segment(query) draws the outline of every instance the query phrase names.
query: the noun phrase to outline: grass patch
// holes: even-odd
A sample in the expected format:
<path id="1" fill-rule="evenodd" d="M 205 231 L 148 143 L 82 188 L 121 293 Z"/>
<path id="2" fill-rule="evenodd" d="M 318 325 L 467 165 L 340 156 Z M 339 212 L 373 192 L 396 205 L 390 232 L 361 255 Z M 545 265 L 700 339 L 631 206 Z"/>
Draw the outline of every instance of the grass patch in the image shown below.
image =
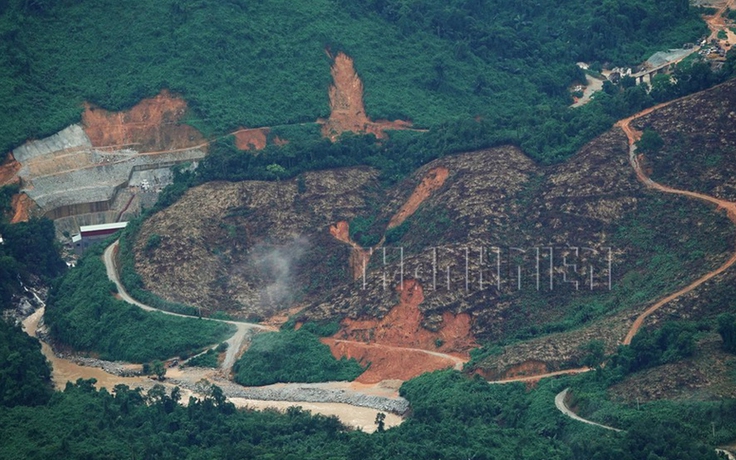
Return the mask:
<path id="1" fill-rule="evenodd" d="M 54 285 L 48 299 L 45 320 L 55 338 L 79 351 L 98 353 L 102 359 L 117 360 L 141 363 L 157 359 L 161 360 L 198 350 L 223 340 L 234 332 L 234 326 L 218 322 L 170 316 L 159 312 L 147 312 L 115 298 L 115 285 L 107 279 L 105 267 L 100 257 L 103 250 L 99 247 L 89 251 L 79 263 Z"/>
<path id="2" fill-rule="evenodd" d="M 250 347 L 234 365 L 235 381 L 243 385 L 252 386 L 266 385 L 281 382 L 297 382 L 306 383 L 332 381 L 350 381 L 358 377 L 365 370 L 353 359 L 348 360 L 344 358 L 338 360 L 333 357 L 328 346 L 321 343 L 316 335 L 300 330 L 260 334 L 255 337 Z"/>
<path id="3" fill-rule="evenodd" d="M 218 361 L 218 354 L 215 350 L 211 349 L 206 352 L 190 359 L 186 364 L 191 367 L 217 368 L 219 364 Z"/>

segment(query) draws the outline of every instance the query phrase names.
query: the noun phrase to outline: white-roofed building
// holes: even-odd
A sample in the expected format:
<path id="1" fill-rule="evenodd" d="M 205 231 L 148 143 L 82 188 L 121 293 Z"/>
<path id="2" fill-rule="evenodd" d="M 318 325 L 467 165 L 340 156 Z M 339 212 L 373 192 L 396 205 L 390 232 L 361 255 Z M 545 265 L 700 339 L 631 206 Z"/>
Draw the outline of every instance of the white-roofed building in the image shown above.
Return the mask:
<path id="1" fill-rule="evenodd" d="M 116 223 L 82 226 L 80 228 L 80 233 L 73 236 L 72 239 L 74 251 L 80 255 L 91 246 L 108 238 L 109 236 L 126 227 L 128 222 L 116 222 Z"/>

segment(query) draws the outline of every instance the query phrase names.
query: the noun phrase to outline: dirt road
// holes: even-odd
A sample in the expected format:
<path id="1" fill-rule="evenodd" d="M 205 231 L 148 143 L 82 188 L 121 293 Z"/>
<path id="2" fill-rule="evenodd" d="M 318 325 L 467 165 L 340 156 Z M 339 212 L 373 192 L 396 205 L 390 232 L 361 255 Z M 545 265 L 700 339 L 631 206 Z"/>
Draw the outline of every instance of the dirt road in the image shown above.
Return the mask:
<path id="1" fill-rule="evenodd" d="M 559 410 L 565 415 L 573 419 L 590 425 L 597 426 L 601 428 L 617 432 L 622 432 L 622 430 L 605 425 L 600 424 L 583 418 L 579 416 L 568 407 L 565 400 L 569 390 L 569 388 L 567 388 L 555 396 L 555 404 L 558 410 Z"/>
<path id="2" fill-rule="evenodd" d="M 736 35 L 727 25 L 725 16 L 728 11 L 736 8 L 736 0 L 728 0 L 717 9 L 716 13 L 711 16 L 705 16 L 703 17 L 711 33 L 708 38 L 708 41 L 715 39 L 717 39 L 722 43 L 727 41 L 731 45 L 736 44 Z M 718 39 L 718 35 L 720 31 L 726 32 L 727 40 L 722 40 Z"/>
<path id="3" fill-rule="evenodd" d="M 624 432 L 624 430 L 601 424 L 581 417 L 571 410 L 566 403 L 566 397 L 570 389 L 571 388 L 567 388 L 555 396 L 555 405 L 557 409 L 565 415 L 577 421 L 602 428 L 608 430 L 616 432 Z M 715 450 L 717 454 L 721 454 L 730 460 L 736 460 L 736 457 L 730 452 L 724 449 L 716 448 Z"/>
<path id="4" fill-rule="evenodd" d="M 227 340 L 228 346 L 225 358 L 221 365 L 221 369 L 225 375 L 229 375 L 234 364 L 241 350 L 245 339 L 249 332 L 255 329 L 266 331 L 276 331 L 277 329 L 271 326 L 267 326 L 251 323 L 202 318 L 206 320 L 222 322 L 236 326 L 236 332 Z M 140 308 L 147 311 L 159 311 L 162 313 L 174 316 L 192 318 L 191 316 L 184 315 L 165 311 L 154 308 L 137 301 L 130 296 L 120 282 L 114 256 L 117 252 L 119 241 L 116 241 L 105 250 L 103 256 L 108 278 L 115 283 L 118 293 L 123 300 Z"/>
<path id="5" fill-rule="evenodd" d="M 582 106 L 590 102 L 591 98 L 594 93 L 602 90 L 604 81 L 586 74 L 586 80 L 587 84 L 583 91 L 583 96 L 573 103 L 570 107 L 575 108 Z"/>
<path id="6" fill-rule="evenodd" d="M 584 367 L 580 368 L 569 369 L 541 374 L 525 376 L 514 377 L 507 379 L 492 381 L 488 381 L 488 383 L 495 384 L 501 384 L 517 382 L 536 382 L 544 378 L 566 375 L 572 375 L 591 371 L 593 368 Z"/>
<path id="7" fill-rule="evenodd" d="M 672 101 L 645 110 L 628 118 L 624 119 L 617 123 L 627 135 L 629 143 L 629 160 L 636 173 L 638 179 L 648 187 L 662 192 L 690 197 L 717 205 L 717 210 L 725 210 L 729 219 L 736 225 L 736 203 L 720 199 L 696 192 L 681 190 L 659 184 L 646 176 L 640 165 L 639 158 L 636 153 L 636 143 L 641 137 L 641 133 L 631 126 L 631 122 L 676 101 Z M 680 290 L 663 298 L 648 308 L 637 317 L 623 341 L 623 345 L 629 345 L 647 317 L 666 304 L 688 293 L 714 277 L 722 273 L 736 263 L 736 252 L 726 262 L 716 269 L 704 275 Z"/>

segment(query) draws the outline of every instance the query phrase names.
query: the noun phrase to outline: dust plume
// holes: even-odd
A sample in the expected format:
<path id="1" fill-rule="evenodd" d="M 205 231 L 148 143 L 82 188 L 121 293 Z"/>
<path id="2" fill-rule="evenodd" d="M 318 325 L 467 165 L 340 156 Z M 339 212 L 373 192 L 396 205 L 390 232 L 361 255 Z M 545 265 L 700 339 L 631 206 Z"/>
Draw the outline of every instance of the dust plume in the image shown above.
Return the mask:
<path id="1" fill-rule="evenodd" d="M 261 305 L 270 309 L 277 310 L 287 307 L 291 304 L 297 291 L 294 287 L 294 277 L 295 269 L 299 260 L 309 247 L 309 241 L 304 236 L 296 236 L 291 240 L 279 245 L 270 245 L 260 244 L 253 248 L 251 263 L 255 268 L 264 286 L 259 292 Z"/>

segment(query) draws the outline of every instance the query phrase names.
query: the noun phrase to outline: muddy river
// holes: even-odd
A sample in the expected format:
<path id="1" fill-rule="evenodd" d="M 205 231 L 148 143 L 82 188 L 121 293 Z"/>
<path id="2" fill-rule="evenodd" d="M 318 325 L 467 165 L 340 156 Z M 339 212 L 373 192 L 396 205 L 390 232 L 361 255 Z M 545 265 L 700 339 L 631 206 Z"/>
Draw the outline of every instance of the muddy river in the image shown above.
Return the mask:
<path id="1" fill-rule="evenodd" d="M 52 365 L 52 377 L 54 385 L 58 390 L 63 390 L 67 382 L 79 379 L 96 379 L 98 388 L 104 387 L 110 391 L 118 384 L 123 384 L 132 388 L 139 387 L 147 389 L 160 382 L 144 377 L 122 377 L 108 373 L 99 368 L 83 366 L 66 359 L 57 357 L 49 345 L 41 341 L 43 354 Z M 299 406 L 314 413 L 318 413 L 329 416 L 335 415 L 346 425 L 361 429 L 366 432 L 372 432 L 376 430 L 375 420 L 379 410 L 346 404 L 252 400 L 241 398 L 229 398 L 238 407 L 248 407 L 260 410 L 267 408 L 274 408 L 282 411 L 291 406 Z M 335 382 L 323 385 L 349 388 L 369 394 L 392 395 L 396 393 L 396 385 L 365 385 Z M 45 310 L 41 308 L 23 321 L 23 327 L 28 334 L 35 337 L 38 324 Z M 171 369 L 171 375 L 181 379 L 190 377 L 194 383 L 207 375 L 200 370 L 192 369 L 191 373 L 177 369 Z M 385 421 L 386 428 L 398 425 L 404 420 L 398 415 L 387 413 Z M 186 403 L 191 392 L 182 389 L 182 401 Z M 174 387 L 170 384 L 164 385 L 168 387 Z"/>

